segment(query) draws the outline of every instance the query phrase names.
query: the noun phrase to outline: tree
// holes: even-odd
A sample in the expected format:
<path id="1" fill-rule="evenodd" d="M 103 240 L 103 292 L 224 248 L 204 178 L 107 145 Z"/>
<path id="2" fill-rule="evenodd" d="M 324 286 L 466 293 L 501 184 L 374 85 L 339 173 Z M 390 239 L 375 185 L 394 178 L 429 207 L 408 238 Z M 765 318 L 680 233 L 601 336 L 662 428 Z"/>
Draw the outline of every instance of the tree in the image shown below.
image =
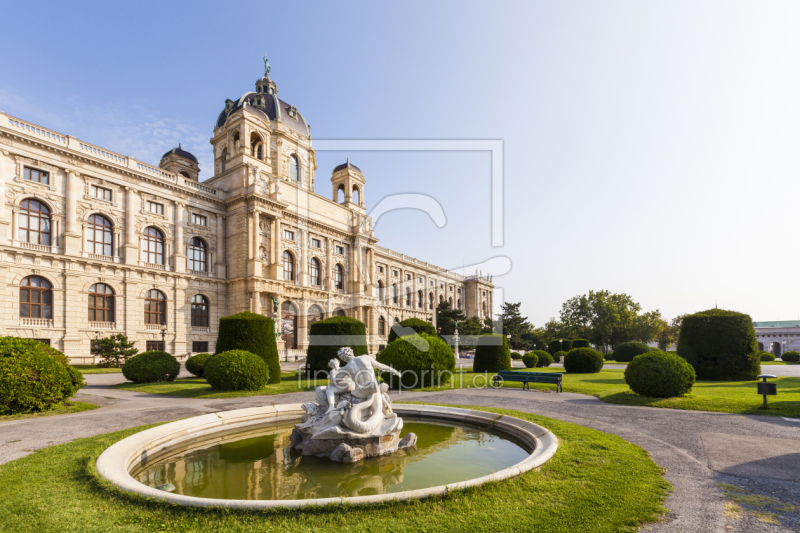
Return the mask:
<path id="1" fill-rule="evenodd" d="M 477 316 L 473 316 L 468 318 L 462 322 L 459 322 L 459 327 L 458 325 L 460 335 L 480 335 L 483 326 L 481 321 Z"/>
<path id="2" fill-rule="evenodd" d="M 437 316 L 436 322 L 437 326 L 437 332 L 440 336 L 449 335 L 453 335 L 455 331 L 455 322 L 461 323 L 467 319 L 462 310 L 458 309 L 451 309 L 451 305 L 449 301 L 443 301 L 438 304 L 436 312 Z"/>
<path id="3" fill-rule="evenodd" d="M 679 335 L 683 319 L 687 315 L 680 315 L 676 317 L 668 324 L 664 321 L 661 327 L 654 338 L 657 342 L 660 350 L 665 351 L 673 344 L 677 342 Z"/>
<path id="4" fill-rule="evenodd" d="M 513 349 L 524 350 L 529 348 L 530 344 L 526 339 L 525 335 L 529 333 L 532 328 L 526 317 L 523 317 L 520 312 L 521 301 L 517 303 L 503 303 L 499 320 L 502 324 L 502 334 L 511 336 L 509 345 Z"/>
<path id="5" fill-rule="evenodd" d="M 91 353 L 95 356 L 101 357 L 101 361 L 97 367 L 112 368 L 121 368 L 127 361 L 138 353 L 134 342 L 129 342 L 126 335 L 121 333 L 98 339 L 92 342 Z"/>
<path id="6" fill-rule="evenodd" d="M 484 334 L 492 334 L 495 328 L 495 325 L 492 319 L 488 317 L 484 319 L 483 320 L 483 324 L 481 333 Z"/>

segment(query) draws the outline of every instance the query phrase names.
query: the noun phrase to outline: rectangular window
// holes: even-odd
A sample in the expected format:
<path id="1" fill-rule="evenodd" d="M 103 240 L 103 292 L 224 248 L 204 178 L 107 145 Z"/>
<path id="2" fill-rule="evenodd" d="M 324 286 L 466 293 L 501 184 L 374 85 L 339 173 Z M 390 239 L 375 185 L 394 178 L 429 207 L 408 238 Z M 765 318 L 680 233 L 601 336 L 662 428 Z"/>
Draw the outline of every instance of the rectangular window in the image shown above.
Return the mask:
<path id="1" fill-rule="evenodd" d="M 382 266 L 378 266 L 378 271 L 379 273 L 383 273 L 384 272 L 384 268 Z"/>
<path id="2" fill-rule="evenodd" d="M 458 288 L 457 293 L 460 294 L 461 294 L 461 288 Z"/>
<path id="3" fill-rule="evenodd" d="M 450 286 L 449 289 L 450 292 L 453 292 L 453 286 Z"/>
<path id="4" fill-rule="evenodd" d="M 94 185 L 90 185 L 90 196 L 108 201 L 112 201 L 112 190 L 108 189 Z"/>
<path id="5" fill-rule="evenodd" d="M 337 245 L 335 248 L 335 253 L 340 255 L 344 255 L 344 247 Z"/>
<path id="6" fill-rule="evenodd" d="M 398 277 L 399 273 L 397 270 L 394 270 L 393 273 L 393 277 Z"/>
<path id="7" fill-rule="evenodd" d="M 164 215 L 164 208 L 163 204 L 158 203 L 150 201 L 147 201 L 147 209 L 149 212 L 161 215 Z"/>
<path id="8" fill-rule="evenodd" d="M 411 276 L 410 274 L 406 274 L 406 280 L 411 280 Z"/>
<path id="9" fill-rule="evenodd" d="M 321 242 L 319 239 L 313 238 L 311 240 L 311 246 L 315 248 L 321 248 Z"/>
<path id="10" fill-rule="evenodd" d="M 146 341 L 146 351 L 164 351 L 164 343 L 161 341 Z"/>
<path id="11" fill-rule="evenodd" d="M 201 341 L 192 341 L 192 353 L 208 353 L 209 345 L 208 341 L 199 342 Z"/>
<path id="12" fill-rule="evenodd" d="M 193 212 L 192 217 L 192 222 L 197 225 L 203 226 L 207 226 L 207 217 L 202 215 L 194 214 Z"/>
<path id="13" fill-rule="evenodd" d="M 47 345 L 49 346 L 51 345 L 51 341 L 50 339 L 46 339 L 36 338 L 37 339 L 32 339 L 34 340 Z"/>
<path id="14" fill-rule="evenodd" d="M 284 239 L 292 241 L 294 241 L 294 231 L 284 230 L 283 235 Z"/>
<path id="15" fill-rule="evenodd" d="M 49 173 L 44 171 L 24 167 L 24 179 L 27 180 L 48 185 L 49 185 Z"/>

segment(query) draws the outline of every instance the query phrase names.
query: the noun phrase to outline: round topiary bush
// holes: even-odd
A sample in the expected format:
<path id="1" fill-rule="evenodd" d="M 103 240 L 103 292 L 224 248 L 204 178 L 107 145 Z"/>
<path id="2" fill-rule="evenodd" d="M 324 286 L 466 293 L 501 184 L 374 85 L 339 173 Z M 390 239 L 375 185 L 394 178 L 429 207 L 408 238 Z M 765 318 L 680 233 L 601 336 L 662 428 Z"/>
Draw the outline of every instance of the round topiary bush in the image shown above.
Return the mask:
<path id="1" fill-rule="evenodd" d="M 534 368 L 538 365 L 539 357 L 535 352 L 531 352 L 525 354 L 522 358 L 523 363 L 525 366 L 525 368 Z"/>
<path id="2" fill-rule="evenodd" d="M 402 337 L 391 343 L 379 354 L 378 361 L 401 372 L 403 376 L 399 377 L 385 371 L 380 375 L 390 388 L 397 389 L 401 388 L 406 389 L 446 385 L 450 380 L 455 366 L 455 357 L 452 349 L 446 342 L 437 336 L 432 336 L 424 333 Z"/>
<path id="3" fill-rule="evenodd" d="M 559 351 L 552 354 L 553 362 L 556 363 L 563 363 L 564 358 L 566 354 L 566 352 Z"/>
<path id="4" fill-rule="evenodd" d="M 66 356 L 60 352 L 38 341 L 13 337 L 0 337 L 0 415 L 18 414 L 50 410 L 67 400 L 85 384 L 80 372 L 69 365 Z"/>
<path id="5" fill-rule="evenodd" d="M 198 377 L 204 377 L 204 372 L 205 366 L 207 362 L 212 356 L 212 354 L 204 353 L 198 353 L 187 360 L 185 364 L 186 370 L 194 375 Z"/>
<path id="6" fill-rule="evenodd" d="M 685 359 L 693 366 L 698 380 L 720 380 L 733 381 L 754 380 L 760 373 L 760 364 L 755 333 L 751 317 L 746 314 L 719 309 L 712 309 L 684 317 L 681 327 L 677 347 L 677 354 Z"/>
<path id="7" fill-rule="evenodd" d="M 180 372 L 180 363 L 171 354 L 161 351 L 151 351 L 138 354 L 127 361 L 122 368 L 122 373 L 126 379 L 135 383 L 170 382 L 174 380 Z"/>
<path id="8" fill-rule="evenodd" d="M 614 360 L 618 362 L 630 362 L 637 356 L 653 350 L 645 344 L 640 342 L 626 342 L 615 346 L 613 353 Z"/>
<path id="9" fill-rule="evenodd" d="M 589 341 L 585 339 L 573 339 L 571 342 L 571 347 L 572 349 L 579 348 L 590 348 L 591 346 Z"/>
<path id="10" fill-rule="evenodd" d="M 781 358 L 783 362 L 800 362 L 800 352 L 796 351 L 788 351 L 783 354 Z"/>
<path id="11" fill-rule="evenodd" d="M 424 333 L 431 336 L 436 336 L 437 334 L 436 330 L 432 324 L 423 320 L 415 318 L 410 318 L 397 323 L 393 324 L 389 332 L 388 343 L 392 342 L 398 338 L 398 330 L 402 331 L 400 336 L 404 336 L 413 334 L 410 330 L 418 334 Z"/>
<path id="12" fill-rule="evenodd" d="M 590 348 L 577 348 L 568 352 L 564 358 L 564 367 L 567 373 L 597 373 L 603 368 L 604 360 L 602 354 Z"/>
<path id="13" fill-rule="evenodd" d="M 636 357 L 629 363 L 624 373 L 625 379 L 632 391 L 642 396 L 661 398 L 668 398 L 682 395 L 690 391 L 695 381 L 695 372 L 691 365 L 684 359 L 675 355 L 654 350 Z"/>
<path id="14" fill-rule="evenodd" d="M 364 355 L 368 353 L 366 342 L 366 328 L 365 324 L 353 318 L 344 316 L 336 316 L 315 322 L 310 326 L 309 343 L 307 354 L 307 363 L 312 373 L 322 372 L 326 376 L 329 369 L 328 362 L 337 357 L 338 350 L 344 347 L 351 347 L 355 356 Z"/>
<path id="15" fill-rule="evenodd" d="M 231 391 L 259 391 L 268 383 L 270 370 L 269 365 L 260 357 L 250 352 L 242 350 L 232 350 L 216 354 L 207 361 L 205 367 L 205 377 L 212 389 Z"/>
<path id="16" fill-rule="evenodd" d="M 609 353 L 604 354 L 604 360 L 607 361 L 614 361 L 614 357 L 613 352 Z"/>
<path id="17" fill-rule="evenodd" d="M 221 318 L 219 322 L 219 334 L 215 349 L 215 354 L 233 350 L 243 350 L 254 354 L 262 358 L 267 364 L 269 368 L 269 383 L 273 384 L 281 382 L 281 370 L 275 333 L 275 324 L 272 319 L 256 313 L 243 312 Z"/>
<path id="18" fill-rule="evenodd" d="M 511 370 L 511 366 L 508 343 L 505 335 L 497 334 L 487 334 L 478 336 L 473 365 L 473 372 L 497 372 L 501 370 Z"/>
<path id="19" fill-rule="evenodd" d="M 766 361 L 775 361 L 776 357 L 772 354 L 768 352 L 760 352 L 759 355 L 759 360 L 763 362 Z"/>
<path id="20" fill-rule="evenodd" d="M 555 340 L 548 343 L 547 348 L 548 353 L 555 355 L 556 352 L 561 351 L 565 353 L 571 350 L 572 346 L 572 341 L 568 339 L 561 339 L 561 343 L 559 340 Z"/>
<path id="21" fill-rule="evenodd" d="M 524 355 L 517 352 L 512 352 L 514 351 L 510 352 L 510 358 L 513 360 L 522 360 L 524 356 L 522 356 Z"/>
<path id="22" fill-rule="evenodd" d="M 537 350 L 532 353 L 537 354 L 538 360 L 536 367 L 547 367 L 554 363 L 554 358 L 550 354 L 545 351 L 541 350 Z"/>

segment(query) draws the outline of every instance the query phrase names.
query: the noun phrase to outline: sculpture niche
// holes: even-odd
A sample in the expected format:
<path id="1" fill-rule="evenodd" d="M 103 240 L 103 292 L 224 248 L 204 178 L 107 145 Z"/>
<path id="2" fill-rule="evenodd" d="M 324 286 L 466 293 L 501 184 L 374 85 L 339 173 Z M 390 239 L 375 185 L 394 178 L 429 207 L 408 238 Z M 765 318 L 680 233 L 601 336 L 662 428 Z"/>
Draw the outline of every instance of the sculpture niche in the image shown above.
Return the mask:
<path id="1" fill-rule="evenodd" d="M 291 436 L 291 446 L 306 455 L 325 457 L 341 462 L 355 462 L 365 458 L 383 455 L 414 446 L 417 439 L 416 434 L 408 433 L 401 441 L 399 437 L 404 421 L 392 411 L 387 384 L 378 384 L 375 374 L 375 369 L 401 376 L 399 372 L 376 361 L 367 355 L 355 357 L 351 348 L 342 348 L 336 354 L 346 365 L 340 368 L 339 359 L 330 359 L 330 385 L 316 387 L 316 401 L 303 403 L 303 408 L 306 412 L 301 423 L 296 424 Z"/>

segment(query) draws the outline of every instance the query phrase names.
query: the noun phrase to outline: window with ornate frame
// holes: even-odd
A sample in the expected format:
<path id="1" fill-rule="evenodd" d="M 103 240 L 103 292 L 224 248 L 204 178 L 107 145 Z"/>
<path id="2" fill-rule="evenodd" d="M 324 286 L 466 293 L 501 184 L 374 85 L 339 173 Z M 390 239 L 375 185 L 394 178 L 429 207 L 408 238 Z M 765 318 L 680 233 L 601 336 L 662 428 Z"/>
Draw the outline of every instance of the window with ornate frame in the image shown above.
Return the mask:
<path id="1" fill-rule="evenodd" d="M 103 215 L 94 214 L 89 217 L 86 229 L 86 251 L 91 254 L 109 256 L 113 256 L 113 227 L 111 221 Z"/>
<path id="2" fill-rule="evenodd" d="M 115 306 L 114 291 L 109 285 L 98 283 L 91 286 L 88 297 L 88 320 L 91 322 L 115 322 Z"/>
<path id="3" fill-rule="evenodd" d="M 321 285 L 320 272 L 320 263 L 318 259 L 312 258 L 310 262 L 309 275 L 310 273 L 310 285 L 317 286 Z"/>
<path id="4" fill-rule="evenodd" d="M 23 167 L 23 178 L 28 181 L 49 185 L 49 172 L 27 167 Z"/>
<path id="5" fill-rule="evenodd" d="M 210 317 L 210 307 L 208 299 L 204 296 L 199 294 L 193 297 L 191 301 L 191 327 L 209 327 Z"/>
<path id="6" fill-rule="evenodd" d="M 32 318 L 53 319 L 52 308 L 53 299 L 52 286 L 49 281 L 42 277 L 33 275 L 25 277 L 20 283 L 19 314 L 20 318 Z"/>
<path id="7" fill-rule="evenodd" d="M 197 272 L 207 272 L 208 262 L 207 244 L 200 237 L 193 237 L 190 241 L 187 252 L 188 269 Z"/>
<path id="8" fill-rule="evenodd" d="M 43 203 L 33 199 L 26 199 L 21 202 L 18 221 L 19 223 L 18 235 L 19 241 L 32 244 L 51 245 L 51 218 L 49 208 Z"/>
<path id="9" fill-rule="evenodd" d="M 289 165 L 290 179 L 294 181 L 300 181 L 299 163 L 298 159 L 295 155 L 291 155 L 289 159 Z"/>
<path id="10" fill-rule="evenodd" d="M 163 233 L 155 227 L 149 227 L 144 230 L 144 235 L 142 239 L 142 260 L 147 263 L 162 265 L 164 264 L 164 249 L 165 243 Z"/>
<path id="11" fill-rule="evenodd" d="M 294 281 L 294 258 L 290 251 L 284 251 L 282 256 L 283 264 L 283 268 L 284 280 L 290 281 Z"/>
<path id="12" fill-rule="evenodd" d="M 160 290 L 152 289 L 145 294 L 145 305 L 144 309 L 145 313 L 145 324 L 166 324 L 167 317 L 166 310 L 166 297 Z"/>
<path id="13" fill-rule="evenodd" d="M 335 288 L 339 290 L 344 290 L 344 278 L 343 267 L 339 264 L 334 265 L 334 278 Z"/>
<path id="14" fill-rule="evenodd" d="M 90 185 L 90 196 L 110 202 L 112 201 L 112 190 L 105 188 L 95 185 Z"/>

